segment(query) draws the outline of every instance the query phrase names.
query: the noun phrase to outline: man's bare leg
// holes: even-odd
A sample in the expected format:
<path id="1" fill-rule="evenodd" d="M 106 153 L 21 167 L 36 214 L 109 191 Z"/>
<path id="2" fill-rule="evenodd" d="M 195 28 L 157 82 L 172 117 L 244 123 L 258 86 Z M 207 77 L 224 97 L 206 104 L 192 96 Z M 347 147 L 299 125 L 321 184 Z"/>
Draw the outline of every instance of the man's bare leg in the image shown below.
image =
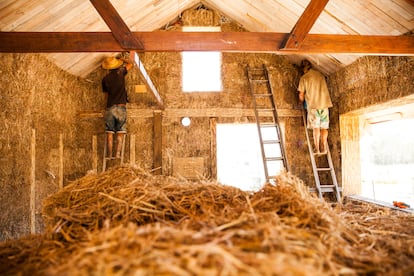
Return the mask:
<path id="1" fill-rule="evenodd" d="M 321 132 L 321 143 L 322 141 L 321 149 L 321 153 L 325 154 L 327 153 L 328 145 L 327 141 L 328 135 L 328 129 L 321 129 L 320 134 Z"/>
<path id="2" fill-rule="evenodd" d="M 117 133 L 117 143 L 116 154 L 116 158 L 121 158 L 122 144 L 125 133 Z"/>
<path id="3" fill-rule="evenodd" d="M 113 144 L 113 133 L 111 132 L 106 132 L 107 144 L 107 157 L 112 158 Z"/>
<path id="4" fill-rule="evenodd" d="M 319 154 L 320 152 L 320 129 L 318 128 L 314 128 L 313 130 L 313 134 L 315 149 L 315 153 Z"/>

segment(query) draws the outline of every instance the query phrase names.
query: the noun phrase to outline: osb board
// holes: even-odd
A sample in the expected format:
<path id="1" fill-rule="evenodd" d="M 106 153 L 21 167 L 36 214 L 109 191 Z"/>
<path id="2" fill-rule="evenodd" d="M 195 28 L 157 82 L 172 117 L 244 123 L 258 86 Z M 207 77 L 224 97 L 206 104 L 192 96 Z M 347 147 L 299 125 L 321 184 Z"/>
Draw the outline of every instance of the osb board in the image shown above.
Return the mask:
<path id="1" fill-rule="evenodd" d="M 198 179 L 202 179 L 205 173 L 205 158 L 201 157 L 174 157 L 173 160 L 173 176 L 178 177 L 182 177 L 184 178 L 193 180 Z"/>

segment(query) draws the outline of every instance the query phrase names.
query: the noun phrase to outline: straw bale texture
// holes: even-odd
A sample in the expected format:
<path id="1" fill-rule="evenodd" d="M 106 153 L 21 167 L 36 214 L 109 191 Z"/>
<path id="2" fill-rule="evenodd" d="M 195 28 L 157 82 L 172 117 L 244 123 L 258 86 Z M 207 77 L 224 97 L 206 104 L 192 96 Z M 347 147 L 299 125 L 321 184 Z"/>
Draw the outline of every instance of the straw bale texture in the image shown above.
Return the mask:
<path id="1" fill-rule="evenodd" d="M 282 174 L 277 181 L 277 185 L 266 185 L 257 193 L 248 193 L 233 187 L 209 182 L 189 182 L 170 177 L 152 175 L 136 168 L 118 167 L 97 175 L 88 175 L 75 181 L 45 200 L 43 212 L 47 229 L 43 235 L 25 237 L 19 240 L 0 243 L 0 273 L 7 274 L 60 275 L 340 275 L 382 275 L 386 274 L 401 275 L 414 270 L 414 217 L 366 205 L 347 202 L 343 207 L 334 209 L 310 194 L 302 181 L 290 174 Z"/>
<path id="2" fill-rule="evenodd" d="M 0 208 L 2 213 L 0 227 L 0 239 L 17 238 L 24 234 L 30 233 L 30 223 L 35 219 L 30 216 L 30 211 L 36 217 L 35 228 L 42 229 L 41 216 L 41 200 L 59 189 L 59 158 L 65 159 L 65 163 L 63 181 L 72 181 L 85 174 L 85 170 L 91 162 L 91 157 L 88 153 L 90 148 L 91 135 L 102 125 L 77 121 L 77 112 L 87 107 L 92 108 L 104 103 L 94 96 L 94 91 L 98 91 L 97 86 L 67 73 L 39 54 L 15 54 L 1 53 L 0 58 L 0 95 L 2 110 L 0 114 Z M 61 140 L 65 150 L 63 156 L 59 151 L 59 144 Z M 31 194 L 31 184 L 36 195 Z M 35 176 L 30 175 L 33 169 Z M 33 206 L 29 212 L 31 202 Z"/>

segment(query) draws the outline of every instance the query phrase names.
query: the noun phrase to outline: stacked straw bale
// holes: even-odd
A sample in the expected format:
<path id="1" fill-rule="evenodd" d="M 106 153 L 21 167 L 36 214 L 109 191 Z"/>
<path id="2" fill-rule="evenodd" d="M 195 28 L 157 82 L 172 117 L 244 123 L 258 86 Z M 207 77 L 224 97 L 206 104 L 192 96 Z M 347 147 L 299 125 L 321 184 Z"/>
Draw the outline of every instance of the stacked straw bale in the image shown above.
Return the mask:
<path id="1" fill-rule="evenodd" d="M 309 194 L 303 182 L 293 175 L 284 174 L 279 177 L 276 186 L 268 184 L 256 193 L 249 193 L 233 187 L 212 183 L 188 182 L 174 178 L 152 175 L 132 167 L 118 167 L 101 174 L 86 176 L 70 184 L 44 202 L 43 213 L 47 231 L 43 234 L 0 243 L 0 274 L 67 275 L 380 275 L 388 274 L 404 275 L 414 271 L 414 217 L 367 205 L 348 203 L 335 209 Z"/>

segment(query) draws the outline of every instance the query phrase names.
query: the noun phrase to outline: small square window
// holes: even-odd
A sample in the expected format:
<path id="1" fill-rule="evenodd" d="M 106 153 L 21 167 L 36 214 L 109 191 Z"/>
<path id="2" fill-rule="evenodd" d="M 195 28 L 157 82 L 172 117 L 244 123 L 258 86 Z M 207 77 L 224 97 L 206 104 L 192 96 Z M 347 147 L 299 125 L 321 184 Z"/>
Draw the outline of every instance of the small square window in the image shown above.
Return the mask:
<path id="1" fill-rule="evenodd" d="M 221 52 L 212 52 L 197 51 L 193 52 L 182 52 L 182 76 L 183 92 L 218 92 L 222 91 L 221 64 Z M 192 31 L 205 32 L 220 31 L 220 27 L 184 27 L 182 31 Z"/>

